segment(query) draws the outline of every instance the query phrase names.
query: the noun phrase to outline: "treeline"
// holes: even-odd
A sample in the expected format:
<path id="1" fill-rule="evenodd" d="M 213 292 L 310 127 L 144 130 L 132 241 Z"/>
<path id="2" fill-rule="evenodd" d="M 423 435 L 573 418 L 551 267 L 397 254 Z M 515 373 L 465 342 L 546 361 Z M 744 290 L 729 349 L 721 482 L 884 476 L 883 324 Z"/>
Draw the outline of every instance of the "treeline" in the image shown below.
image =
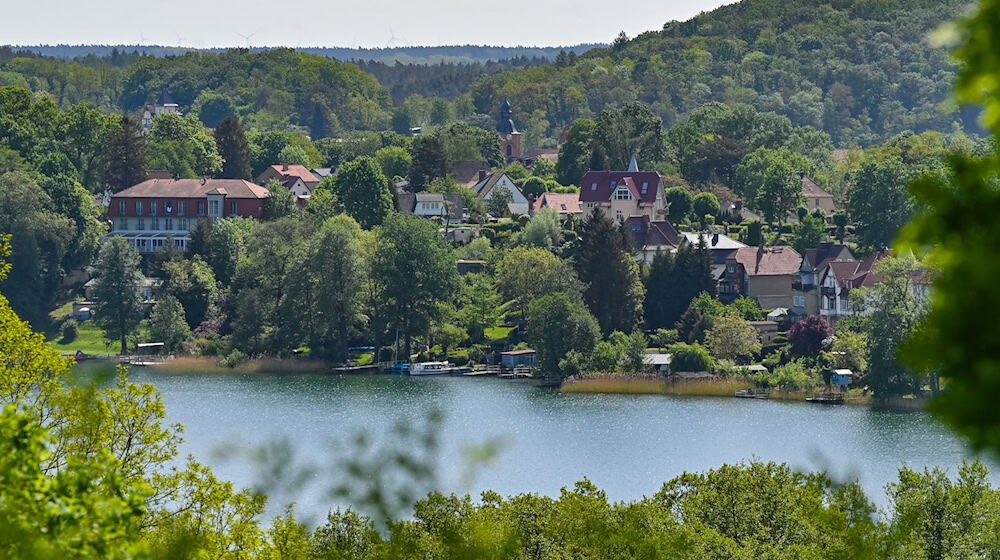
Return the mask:
<path id="1" fill-rule="evenodd" d="M 538 112 L 552 132 L 580 117 L 590 117 L 609 107 L 636 100 L 649 105 L 668 127 L 685 120 L 694 109 L 708 102 L 745 103 L 761 111 L 785 115 L 797 126 L 810 126 L 826 132 L 837 146 L 875 144 L 905 130 L 951 130 L 956 126 L 976 131 L 975 111 L 965 112 L 948 101 L 957 68 L 945 48 L 932 46 L 927 35 L 962 12 L 968 4 L 960 1 L 896 0 L 885 2 L 782 2 L 778 0 L 746 0 L 699 15 L 685 22 L 667 22 L 660 31 L 650 31 L 630 40 L 622 35 L 607 49 L 594 49 L 579 57 L 565 56 L 554 65 L 484 77 L 469 90 L 480 113 L 508 96 L 525 116 Z"/>

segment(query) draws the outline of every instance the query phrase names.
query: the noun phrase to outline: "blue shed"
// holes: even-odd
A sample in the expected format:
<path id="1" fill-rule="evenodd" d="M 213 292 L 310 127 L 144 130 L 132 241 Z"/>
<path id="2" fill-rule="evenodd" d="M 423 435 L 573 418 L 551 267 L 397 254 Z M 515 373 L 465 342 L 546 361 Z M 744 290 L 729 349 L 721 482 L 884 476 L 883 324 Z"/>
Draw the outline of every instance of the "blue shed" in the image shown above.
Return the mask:
<path id="1" fill-rule="evenodd" d="M 536 352 L 532 349 L 519 350 L 504 352 L 500 353 L 502 367 L 506 369 L 513 369 L 519 367 L 531 367 L 535 365 L 536 361 Z"/>
<path id="2" fill-rule="evenodd" d="M 853 382 L 853 374 L 851 370 L 845 369 L 838 369 L 833 371 L 831 378 L 831 384 L 845 389 Z"/>

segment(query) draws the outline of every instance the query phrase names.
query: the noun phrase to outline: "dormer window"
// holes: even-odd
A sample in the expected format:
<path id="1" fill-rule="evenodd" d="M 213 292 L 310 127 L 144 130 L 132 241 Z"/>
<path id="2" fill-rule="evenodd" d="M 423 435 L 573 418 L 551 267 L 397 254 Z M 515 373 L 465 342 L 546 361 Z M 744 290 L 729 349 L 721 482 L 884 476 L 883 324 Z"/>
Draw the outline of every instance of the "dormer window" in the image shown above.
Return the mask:
<path id="1" fill-rule="evenodd" d="M 648 182 L 644 182 L 642 185 L 641 194 L 643 195 L 647 194 L 648 190 Z"/>
<path id="2" fill-rule="evenodd" d="M 592 185 L 591 189 L 592 191 L 596 191 L 598 187 L 598 185 L 595 181 Z"/>
<path id="3" fill-rule="evenodd" d="M 567 208 L 566 204 L 561 204 L 561 210 L 566 212 Z"/>
<path id="4" fill-rule="evenodd" d="M 619 187 L 615 192 L 615 197 L 614 195 L 615 200 L 623 201 L 632 200 L 632 195 L 629 189 L 624 187 Z"/>

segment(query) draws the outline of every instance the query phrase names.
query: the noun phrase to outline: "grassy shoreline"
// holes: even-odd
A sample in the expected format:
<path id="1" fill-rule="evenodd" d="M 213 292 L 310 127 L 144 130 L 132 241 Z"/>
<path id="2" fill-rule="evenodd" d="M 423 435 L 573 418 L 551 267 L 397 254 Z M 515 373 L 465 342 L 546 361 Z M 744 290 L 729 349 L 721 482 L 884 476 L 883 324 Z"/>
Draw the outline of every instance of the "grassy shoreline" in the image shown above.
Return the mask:
<path id="1" fill-rule="evenodd" d="M 145 367 L 158 373 L 175 374 L 179 375 L 190 374 L 242 375 L 247 374 L 293 374 L 326 373 L 331 371 L 332 364 L 327 361 L 297 358 L 280 359 L 276 358 L 266 358 L 248 359 L 232 367 L 221 364 L 221 358 L 211 357 L 193 357 L 183 356 L 168 360 L 160 364 Z"/>
<path id="2" fill-rule="evenodd" d="M 597 374 L 566 379 L 560 387 L 560 392 L 572 394 L 618 394 L 723 397 L 733 398 L 736 391 L 749 388 L 754 384 L 748 379 L 738 377 L 712 378 L 684 380 L 674 380 L 656 375 L 637 375 L 615 374 Z M 812 391 L 771 391 L 770 400 L 794 401 L 803 402 L 812 395 Z M 900 399 L 913 402 L 887 403 L 888 408 L 921 409 L 923 402 L 916 399 Z M 844 404 L 859 405 L 872 405 L 870 395 L 847 399 Z"/>

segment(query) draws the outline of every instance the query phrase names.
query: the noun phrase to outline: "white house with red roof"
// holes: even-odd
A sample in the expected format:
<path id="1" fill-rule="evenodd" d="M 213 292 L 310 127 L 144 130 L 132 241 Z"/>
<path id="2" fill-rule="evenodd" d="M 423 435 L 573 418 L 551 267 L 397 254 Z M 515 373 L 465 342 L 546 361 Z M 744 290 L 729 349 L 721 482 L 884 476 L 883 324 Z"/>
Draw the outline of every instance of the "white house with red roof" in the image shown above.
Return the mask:
<path id="1" fill-rule="evenodd" d="M 266 188 L 248 181 L 235 179 L 149 179 L 113 195 L 108 210 L 112 223 L 111 235 L 123 236 L 131 242 L 140 253 L 153 253 L 167 247 L 168 238 L 173 240 L 176 249 L 185 250 L 190 238 L 190 233 L 199 219 L 216 219 L 230 217 L 242 217 L 261 218 L 264 200 L 270 195 Z"/>
<path id="2" fill-rule="evenodd" d="M 298 197 L 308 197 L 320 183 L 321 179 L 303 165 L 271 165 L 256 178 L 256 184 L 265 185 L 272 180 L 276 180 Z"/>
<path id="3" fill-rule="evenodd" d="M 581 180 L 579 197 L 586 215 L 596 208 L 600 210 L 608 217 L 621 223 L 633 216 L 645 216 L 652 221 L 659 221 L 665 213 L 666 205 L 661 185 L 661 178 L 656 171 L 638 171 L 634 156 L 628 171 L 588 171 Z"/>

